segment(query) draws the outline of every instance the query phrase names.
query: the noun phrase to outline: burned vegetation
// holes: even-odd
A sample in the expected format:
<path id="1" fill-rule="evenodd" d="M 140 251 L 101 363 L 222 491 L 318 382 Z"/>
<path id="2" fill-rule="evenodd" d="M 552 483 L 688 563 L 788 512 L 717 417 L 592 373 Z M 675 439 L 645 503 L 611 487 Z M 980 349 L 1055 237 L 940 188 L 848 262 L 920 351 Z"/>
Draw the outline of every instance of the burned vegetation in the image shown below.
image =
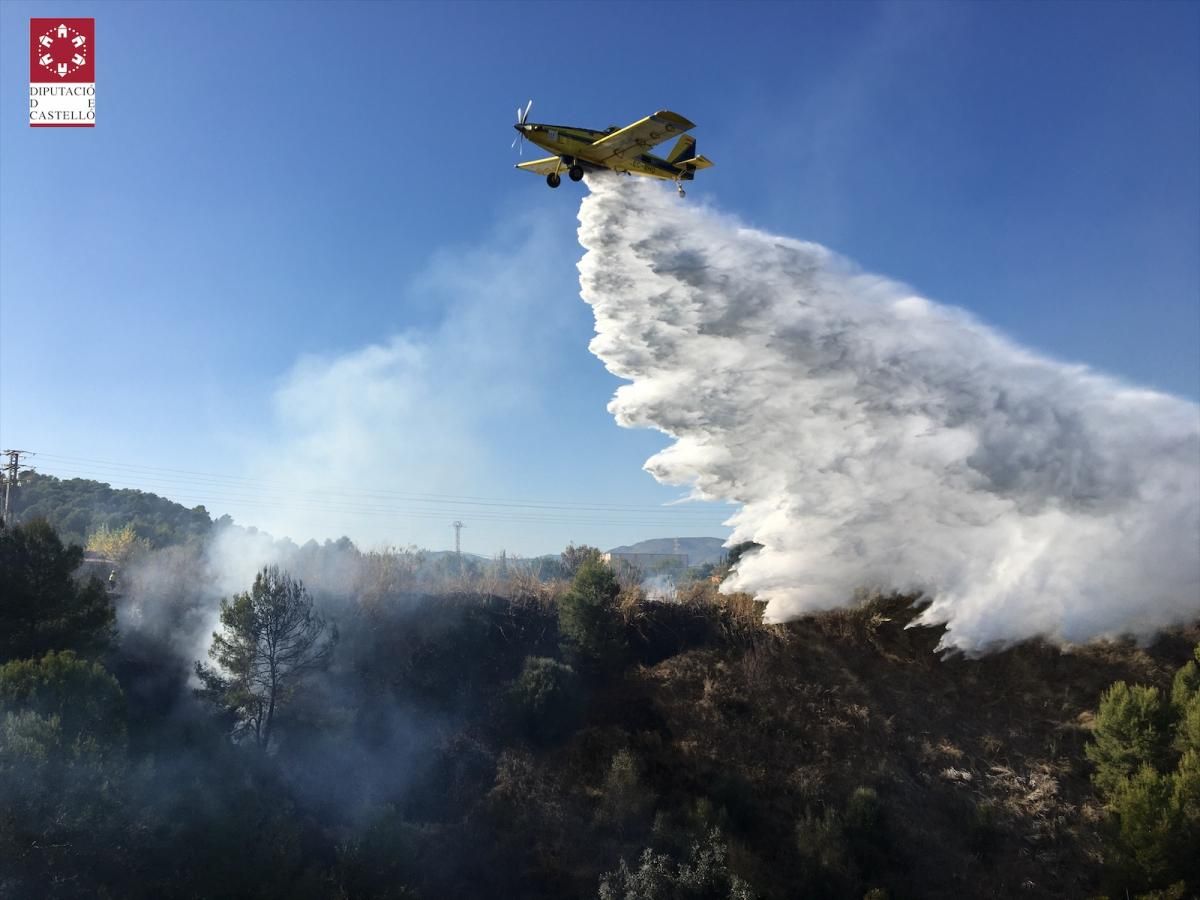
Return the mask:
<path id="1" fill-rule="evenodd" d="M 1 531 L 3 657 L 0 661 L 0 897 L 683 898 L 1117 896 L 1187 896 L 1199 887 L 1194 852 L 1200 806 L 1197 766 L 1196 628 L 1166 634 L 1147 648 L 1114 641 L 1066 650 L 1033 640 L 976 658 L 936 654 L 941 628 L 911 627 L 922 603 L 913 596 L 863 596 L 855 608 L 767 626 L 752 596 L 717 592 L 721 571 L 653 601 L 591 554 L 569 553 L 551 578 L 517 566 L 471 572 L 451 561 L 435 568 L 415 552 L 362 553 L 347 542 L 298 549 L 221 600 L 213 537 L 141 551 L 111 589 L 63 576 L 80 560 L 46 525 L 25 524 Z M 280 663 L 281 631 L 293 636 L 288 667 Z"/>

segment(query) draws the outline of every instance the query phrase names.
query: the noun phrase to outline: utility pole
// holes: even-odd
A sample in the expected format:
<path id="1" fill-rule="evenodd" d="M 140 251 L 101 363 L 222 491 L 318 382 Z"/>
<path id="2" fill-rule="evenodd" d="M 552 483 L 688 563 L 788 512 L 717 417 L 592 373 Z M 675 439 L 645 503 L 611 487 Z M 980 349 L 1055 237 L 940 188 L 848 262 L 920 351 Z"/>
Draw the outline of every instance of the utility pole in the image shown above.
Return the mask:
<path id="1" fill-rule="evenodd" d="M 465 527 L 461 521 L 456 520 L 452 524 L 455 530 L 455 555 L 461 557 L 461 543 L 460 539 L 461 529 Z"/>
<path id="2" fill-rule="evenodd" d="M 18 450 L 4 450 L 3 454 L 8 455 L 8 462 L 6 466 L 4 483 L 5 487 L 4 495 L 3 516 L 4 522 L 8 523 L 10 517 L 11 499 L 12 490 L 17 483 L 21 455 L 31 456 L 35 454 L 30 451 Z"/>

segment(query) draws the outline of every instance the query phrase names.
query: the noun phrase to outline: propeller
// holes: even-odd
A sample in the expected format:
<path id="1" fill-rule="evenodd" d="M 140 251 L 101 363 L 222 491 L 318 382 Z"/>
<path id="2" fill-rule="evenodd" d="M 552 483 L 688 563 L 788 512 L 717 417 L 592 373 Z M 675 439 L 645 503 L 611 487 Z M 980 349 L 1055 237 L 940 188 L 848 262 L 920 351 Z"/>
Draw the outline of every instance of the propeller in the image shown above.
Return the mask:
<path id="1" fill-rule="evenodd" d="M 519 131 L 518 137 L 514 140 L 511 146 L 519 149 L 519 155 L 523 155 L 524 132 L 519 129 L 526 124 L 528 116 L 533 104 L 532 98 L 530 99 L 523 111 L 519 106 L 516 111 L 517 115 L 517 127 Z"/>

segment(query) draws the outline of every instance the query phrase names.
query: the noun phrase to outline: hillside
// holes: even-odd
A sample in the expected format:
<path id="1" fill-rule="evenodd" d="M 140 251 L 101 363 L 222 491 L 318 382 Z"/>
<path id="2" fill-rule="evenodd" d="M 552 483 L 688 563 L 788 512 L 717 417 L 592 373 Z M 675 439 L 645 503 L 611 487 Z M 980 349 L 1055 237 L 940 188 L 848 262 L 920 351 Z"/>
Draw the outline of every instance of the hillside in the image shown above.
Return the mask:
<path id="1" fill-rule="evenodd" d="M 100 669 L 76 683 L 79 739 L 59 744 L 54 725 L 26 701 L 33 662 L 18 649 L 23 635 L 72 634 L 73 620 L 59 615 L 36 628 L 11 630 L 11 663 L 0 670 L 0 715 L 20 741 L 0 750 L 0 791 L 14 801 L 0 816 L 0 897 L 24 897 L 38 885 L 58 885 L 38 896 L 404 898 L 764 898 L 1112 897 L 1193 877 L 1167 868 L 1142 882 L 1115 869 L 1110 818 L 1093 786 L 1085 751 L 1102 692 L 1116 680 L 1152 685 L 1165 694 L 1200 638 L 1197 626 L 1165 634 L 1148 647 L 1112 642 L 1065 650 L 1034 640 L 975 659 L 934 653 L 943 628 L 913 627 L 913 599 L 894 595 L 775 627 L 761 624 L 761 605 L 746 595 L 721 596 L 707 579 L 684 587 L 675 602 L 654 601 L 595 562 L 582 566 L 574 584 L 453 571 L 440 582 L 421 577 L 418 554 L 361 553 L 348 543 L 295 549 L 290 562 L 338 637 L 330 656 L 283 699 L 270 747 L 234 735 L 240 711 L 194 696 L 188 677 L 210 644 L 219 585 L 209 582 L 194 544 L 150 552 L 124 573 L 116 592 L 118 634 Z M 18 623 L 40 615 L 46 579 L 24 576 L 55 554 L 39 551 L 26 562 L 1 569 Z M 8 560 L 31 538 L 0 531 Z"/>
<path id="2" fill-rule="evenodd" d="M 594 698 L 586 726 L 562 747 L 530 758 L 544 791 L 521 799 L 525 816 L 548 822 L 553 805 L 570 823 L 536 835 L 534 847 L 512 851 L 527 858 L 562 861 L 563 872 L 593 872 L 594 857 L 636 859 L 638 840 L 661 847 L 716 824 L 726 836 L 730 865 L 761 897 L 861 897 L 869 888 L 885 888 L 888 897 L 1050 897 L 1094 895 L 1103 888 L 1104 818 L 1083 752 L 1100 693 L 1118 678 L 1169 688 L 1171 676 L 1189 657 L 1200 631 L 1171 634 L 1145 650 L 1129 644 L 1103 644 L 1068 652 L 1034 641 L 980 659 L 940 658 L 933 652 L 942 629 L 905 629 L 915 616 L 906 597 L 882 598 L 852 612 L 833 612 L 779 627 L 751 625 L 744 608 L 728 607 L 714 618 L 711 607 L 646 605 L 635 620 L 646 659 Z M 581 851 L 573 842 L 596 842 L 594 810 L 613 789 L 611 765 L 623 750 L 635 760 L 625 834 L 601 833 L 597 850 Z M 689 628 L 697 645 L 654 661 Z M 568 894 L 585 896 L 586 878 Z"/>
<path id="3" fill-rule="evenodd" d="M 87 537 L 103 527 L 118 530 L 131 523 L 139 537 L 146 539 L 152 546 L 163 547 L 202 537 L 210 531 L 213 521 L 202 505 L 191 509 L 152 493 L 130 489 L 115 489 L 105 483 L 80 478 L 64 479 L 27 471 L 21 475 L 20 486 L 13 495 L 14 520 L 18 522 L 44 517 L 67 542 L 86 545 Z"/>
<path id="4" fill-rule="evenodd" d="M 1049 897 L 1090 895 L 1101 889 L 1104 813 L 1094 792 L 1083 751 L 1100 692 L 1118 678 L 1168 688 L 1172 674 L 1187 658 L 1200 632 L 1171 635 L 1144 650 L 1125 644 L 1103 644 L 1067 652 L 1032 641 L 980 659 L 938 658 L 933 652 L 942 629 L 905 629 L 915 615 L 904 599 L 892 597 L 850 613 L 828 613 L 760 632 L 739 650 L 695 649 L 634 672 L 619 703 L 645 710 L 655 727 L 638 739 L 648 770 L 664 774 L 663 796 L 706 795 L 730 825 L 733 864 L 768 897 L 791 897 L 794 885 L 808 885 L 806 896 L 861 896 L 868 887 L 885 886 L 891 897 Z M 865 788 L 874 797 L 865 809 L 854 797 Z"/>
<path id="5" fill-rule="evenodd" d="M 722 596 L 708 579 L 683 584 L 672 602 L 656 600 L 596 562 L 583 566 L 572 586 L 557 559 L 503 564 L 465 554 L 359 550 L 348 540 L 301 546 L 217 528 L 202 507 L 190 511 L 152 494 L 31 476 L 21 494 L 23 515 L 47 514 L 84 531 L 131 522 L 158 538 L 110 587 L 118 634 L 101 659 L 121 700 L 90 726 L 114 744 L 58 744 L 20 700 L 33 653 L 12 652 L 0 674 L 0 721 L 21 740 L 0 748 L 0 789 L 25 804 L 0 817 L 1 899 L 53 878 L 66 887 L 45 896 L 202 897 L 234 892 L 246 897 L 440 898 L 764 898 L 910 898 L 1112 896 L 1196 878 L 1169 868 L 1139 881 L 1115 864 L 1112 815 L 1092 783 L 1094 768 L 1085 755 L 1102 693 L 1115 681 L 1150 685 L 1170 696 L 1173 676 L 1200 640 L 1200 624 L 1163 634 L 1150 646 L 1108 641 L 1065 650 L 1035 639 L 977 658 L 936 653 L 942 627 L 913 627 L 919 601 L 889 595 L 782 625 L 761 624 L 762 605 L 747 595 Z M 217 559 L 247 574 L 269 559 L 303 581 L 338 640 L 331 655 L 284 704 L 270 753 L 230 738 L 236 710 L 214 710 L 194 697 L 189 677 L 210 646 L 218 602 L 250 585 L 212 567 Z M 48 563 L 61 581 L 77 566 L 5 528 L 0 607 L 15 645 L 31 634 L 45 647 L 74 648 L 38 637 L 78 627 L 48 602 L 71 593 L 36 572 Z M 45 798 L 87 811 L 88 825 L 64 823 Z M 680 538 L 679 553 L 718 552 L 718 538 Z M 623 552 L 675 552 L 675 538 L 617 547 Z M 673 892 L 704 859 L 705 890 Z M 57 766 L 90 773 L 61 793 Z M 607 583 L 601 604 L 579 599 Z"/>

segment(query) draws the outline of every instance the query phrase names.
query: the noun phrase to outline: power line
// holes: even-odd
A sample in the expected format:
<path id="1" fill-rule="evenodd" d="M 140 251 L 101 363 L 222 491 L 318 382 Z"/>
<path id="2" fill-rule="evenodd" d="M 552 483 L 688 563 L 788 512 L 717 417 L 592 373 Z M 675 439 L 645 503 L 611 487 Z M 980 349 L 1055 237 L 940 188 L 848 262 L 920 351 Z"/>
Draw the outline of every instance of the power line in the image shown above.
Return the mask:
<path id="1" fill-rule="evenodd" d="M 439 503 L 421 498 L 406 497 L 407 501 L 430 505 L 414 508 L 384 500 L 368 492 L 293 492 L 256 490 L 250 485 L 219 485 L 211 487 L 182 486 L 168 479 L 144 477 L 138 480 L 143 484 L 166 485 L 176 500 L 202 504 L 359 516 L 379 516 L 421 519 L 435 519 L 454 514 L 463 501 L 443 501 Z M 522 522 L 534 524 L 582 525 L 614 527 L 721 527 L 716 520 L 725 513 L 703 510 L 679 510 L 667 507 L 629 508 L 546 506 L 501 502 L 493 509 L 475 509 L 471 514 L 476 518 L 498 522 Z M 43 473 L 60 477 L 91 477 L 97 473 L 73 468 L 68 472 L 56 465 Z"/>
<path id="2" fill-rule="evenodd" d="M 452 514 L 459 502 L 450 501 L 432 506 L 414 508 L 332 492 L 310 493 L 297 492 L 241 490 L 224 487 L 212 488 L 182 487 L 172 482 L 146 478 L 138 482 L 164 491 L 170 489 L 173 497 L 205 501 L 236 502 L 279 507 L 425 515 L 444 518 L 448 509 Z M 694 509 L 677 513 L 668 508 L 621 510 L 581 507 L 577 513 L 573 507 L 527 508 L 519 504 L 511 504 L 508 508 L 502 507 L 492 510 L 472 511 L 476 517 L 503 520 L 589 521 L 597 517 L 622 517 L 627 521 L 684 523 L 699 515 L 710 521 L 715 512 Z M 76 470 L 68 471 L 55 466 L 43 469 L 45 474 L 62 478 L 91 476 L 97 474 Z M 420 499 L 409 502 L 431 503 Z"/>
<path id="3" fill-rule="evenodd" d="M 624 513 L 661 513 L 669 511 L 673 515 L 711 515 L 708 510 L 693 510 L 664 505 L 609 504 L 592 502 L 584 504 L 565 501 L 526 500 L 376 489 L 370 490 L 348 488 L 335 491 L 311 490 L 302 492 L 312 496 L 326 495 L 343 498 L 353 495 L 369 499 L 405 499 L 413 502 L 508 508 L 516 508 Z M 173 485 L 184 483 L 204 485 L 211 482 L 213 487 L 244 488 L 251 487 L 256 490 L 274 485 L 289 494 L 295 493 L 293 485 L 288 482 L 150 466 L 140 466 L 104 460 L 43 453 L 42 458 L 62 461 L 73 466 L 78 462 L 85 462 L 104 469 L 116 469 L 120 474 L 157 473 L 170 473 L 193 476 L 181 479 L 151 475 L 139 478 L 139 482 L 149 482 L 152 478 L 155 483 Z"/>

